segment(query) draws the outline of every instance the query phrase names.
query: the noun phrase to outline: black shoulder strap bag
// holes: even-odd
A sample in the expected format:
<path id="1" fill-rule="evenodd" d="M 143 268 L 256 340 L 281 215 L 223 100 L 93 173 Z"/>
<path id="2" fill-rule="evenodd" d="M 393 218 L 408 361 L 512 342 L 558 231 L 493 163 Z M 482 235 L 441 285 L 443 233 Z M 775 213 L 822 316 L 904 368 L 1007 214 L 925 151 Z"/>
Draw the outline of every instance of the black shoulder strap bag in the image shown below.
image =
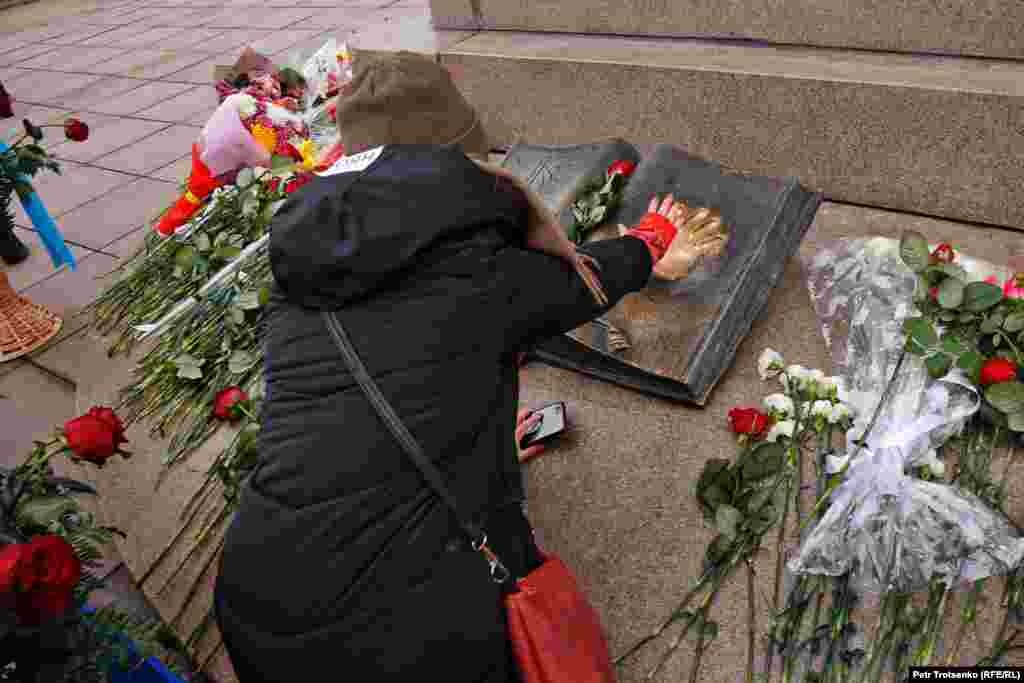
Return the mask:
<path id="1" fill-rule="evenodd" d="M 548 556 L 540 567 L 517 580 L 512 592 L 507 592 L 504 598 L 511 642 L 523 683 L 614 683 L 615 677 L 606 640 L 597 614 L 579 589 L 575 578 L 567 566 L 556 557 Z M 420 471 L 423 477 L 453 514 L 475 550 L 483 554 L 489 566 L 492 580 L 506 586 L 514 577 L 488 545 L 486 532 L 461 514 L 454 498 L 444 482 L 441 472 L 436 468 L 388 402 L 366 369 L 336 314 L 323 311 L 322 316 L 348 368 L 381 418 Z"/>

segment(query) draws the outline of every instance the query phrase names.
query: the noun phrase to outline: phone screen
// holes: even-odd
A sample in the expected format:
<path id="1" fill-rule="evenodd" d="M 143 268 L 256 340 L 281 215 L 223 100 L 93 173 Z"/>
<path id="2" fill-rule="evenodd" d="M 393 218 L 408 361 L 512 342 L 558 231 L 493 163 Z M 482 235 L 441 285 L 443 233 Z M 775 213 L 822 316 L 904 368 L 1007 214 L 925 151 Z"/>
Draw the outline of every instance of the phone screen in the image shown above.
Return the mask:
<path id="1" fill-rule="evenodd" d="M 542 408 L 537 411 L 541 416 L 541 422 L 538 428 L 532 433 L 527 435 L 524 439 L 522 446 L 525 447 L 531 444 L 539 442 L 552 437 L 564 431 L 566 426 L 565 413 L 565 403 L 559 402 Z"/>

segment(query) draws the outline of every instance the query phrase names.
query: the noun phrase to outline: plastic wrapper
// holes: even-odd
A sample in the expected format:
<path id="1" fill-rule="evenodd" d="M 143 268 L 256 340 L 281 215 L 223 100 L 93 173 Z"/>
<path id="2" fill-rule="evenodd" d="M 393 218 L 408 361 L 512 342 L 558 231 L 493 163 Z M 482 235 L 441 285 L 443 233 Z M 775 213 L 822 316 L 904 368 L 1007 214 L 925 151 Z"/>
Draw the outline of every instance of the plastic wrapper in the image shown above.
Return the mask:
<path id="1" fill-rule="evenodd" d="M 260 166 L 269 167 L 271 158 L 270 152 L 257 141 L 253 137 L 243 124 L 239 108 L 245 96 L 237 94 L 225 99 L 207 122 L 200 134 L 199 143 L 201 151 L 201 160 L 210 170 L 213 175 L 217 176 L 238 168 Z"/>
<path id="2" fill-rule="evenodd" d="M 913 302 L 915 277 L 901 262 L 897 240 L 879 238 L 842 241 L 820 252 L 807 264 L 808 286 L 833 362 L 834 373 L 845 383 L 842 399 L 854 408 L 857 420 L 847 436 L 846 456 L 832 459 L 833 470 L 841 467 L 849 456 L 848 468 L 823 518 L 806 538 L 789 567 L 793 572 L 837 576 L 849 572 L 852 587 L 859 592 L 924 591 L 933 577 L 952 585 L 1012 571 L 1024 556 L 1024 540 L 1005 516 L 968 492 L 946 484 L 924 481 L 907 473 L 911 468 L 923 465 L 940 467 L 935 451 L 980 408 L 980 396 L 958 370 L 939 380 L 931 379 L 919 358 L 907 353 L 864 447 L 858 451 L 855 442 L 864 434 L 897 367 L 904 343 L 903 321 L 918 314 Z M 963 259 L 972 279 L 999 270 L 982 262 Z"/>

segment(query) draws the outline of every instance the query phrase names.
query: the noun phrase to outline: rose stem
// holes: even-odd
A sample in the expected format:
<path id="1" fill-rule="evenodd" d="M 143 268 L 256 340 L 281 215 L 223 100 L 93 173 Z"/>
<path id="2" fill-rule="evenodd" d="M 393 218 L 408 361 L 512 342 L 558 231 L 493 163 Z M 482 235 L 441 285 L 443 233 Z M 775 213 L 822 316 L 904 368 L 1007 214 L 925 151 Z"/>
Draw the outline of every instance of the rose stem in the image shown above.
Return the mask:
<path id="1" fill-rule="evenodd" d="M 196 553 L 201 550 L 205 543 L 206 537 L 211 528 L 216 527 L 227 517 L 226 512 L 227 505 L 223 504 L 219 510 L 215 510 L 213 514 L 207 516 L 202 531 L 197 535 L 197 539 L 195 543 L 171 574 L 165 583 L 156 593 L 160 594 L 164 593 Z M 218 517 L 210 525 L 209 520 L 215 515 Z"/>
<path id="2" fill-rule="evenodd" d="M 783 498 L 784 504 L 777 540 L 777 552 L 772 617 L 778 613 L 782 589 L 782 581 L 784 569 L 784 549 L 785 535 L 790 504 L 792 480 L 787 476 L 786 487 L 786 494 Z M 765 669 L 769 681 L 771 678 L 774 664 L 773 645 L 770 638 L 767 645 Z"/>
<path id="3" fill-rule="evenodd" d="M 746 683 L 753 683 L 754 676 L 756 637 L 755 585 L 755 572 L 750 558 L 746 558 L 747 572 L 748 625 L 747 671 Z"/>
<path id="4" fill-rule="evenodd" d="M 656 639 L 669 627 L 677 621 L 676 615 L 681 611 L 686 608 L 692 599 L 702 591 L 708 581 L 708 576 L 706 573 L 698 582 L 696 586 L 687 594 L 674 611 L 672 616 L 655 629 L 653 633 L 641 639 L 635 644 L 625 653 L 616 658 L 613 662 L 614 665 L 619 666 L 626 660 L 632 656 L 648 643 Z"/>
<path id="5" fill-rule="evenodd" d="M 711 608 L 718 593 L 718 589 L 716 586 L 716 590 L 709 596 L 708 605 L 702 610 L 702 621 L 701 628 L 696 646 L 695 657 L 690 677 L 690 683 L 697 683 L 703 654 L 706 649 L 704 645 L 705 635 L 705 626 L 707 615 Z"/>
<path id="6" fill-rule="evenodd" d="M 208 570 L 219 556 L 221 551 L 225 544 L 225 539 L 222 538 L 204 563 L 200 571 L 195 578 L 191 587 L 174 617 L 169 624 L 173 626 L 177 625 L 187 609 L 188 605 L 199 590 L 203 578 Z"/>
<path id="7" fill-rule="evenodd" d="M 156 559 L 138 582 L 139 588 L 147 581 L 166 558 L 176 543 L 184 534 L 198 513 L 200 507 L 196 506 L 192 511 L 171 540 L 162 550 Z"/>
<path id="8" fill-rule="evenodd" d="M 218 639 L 215 645 L 209 654 L 203 659 L 199 669 L 200 672 L 205 672 L 206 669 L 215 657 L 224 647 L 223 637 L 218 634 Z"/>

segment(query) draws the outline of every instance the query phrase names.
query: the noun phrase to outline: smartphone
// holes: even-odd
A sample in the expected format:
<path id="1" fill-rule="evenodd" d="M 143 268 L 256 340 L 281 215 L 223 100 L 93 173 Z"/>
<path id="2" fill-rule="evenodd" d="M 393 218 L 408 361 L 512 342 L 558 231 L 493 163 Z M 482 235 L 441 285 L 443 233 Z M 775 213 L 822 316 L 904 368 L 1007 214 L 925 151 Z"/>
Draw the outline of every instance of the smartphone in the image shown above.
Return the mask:
<path id="1" fill-rule="evenodd" d="M 540 419 L 524 436 L 520 444 L 520 449 L 525 449 L 531 446 L 551 439 L 565 431 L 567 426 L 566 417 L 566 407 L 564 402 L 556 402 L 538 409 L 532 412 L 540 415 Z"/>

